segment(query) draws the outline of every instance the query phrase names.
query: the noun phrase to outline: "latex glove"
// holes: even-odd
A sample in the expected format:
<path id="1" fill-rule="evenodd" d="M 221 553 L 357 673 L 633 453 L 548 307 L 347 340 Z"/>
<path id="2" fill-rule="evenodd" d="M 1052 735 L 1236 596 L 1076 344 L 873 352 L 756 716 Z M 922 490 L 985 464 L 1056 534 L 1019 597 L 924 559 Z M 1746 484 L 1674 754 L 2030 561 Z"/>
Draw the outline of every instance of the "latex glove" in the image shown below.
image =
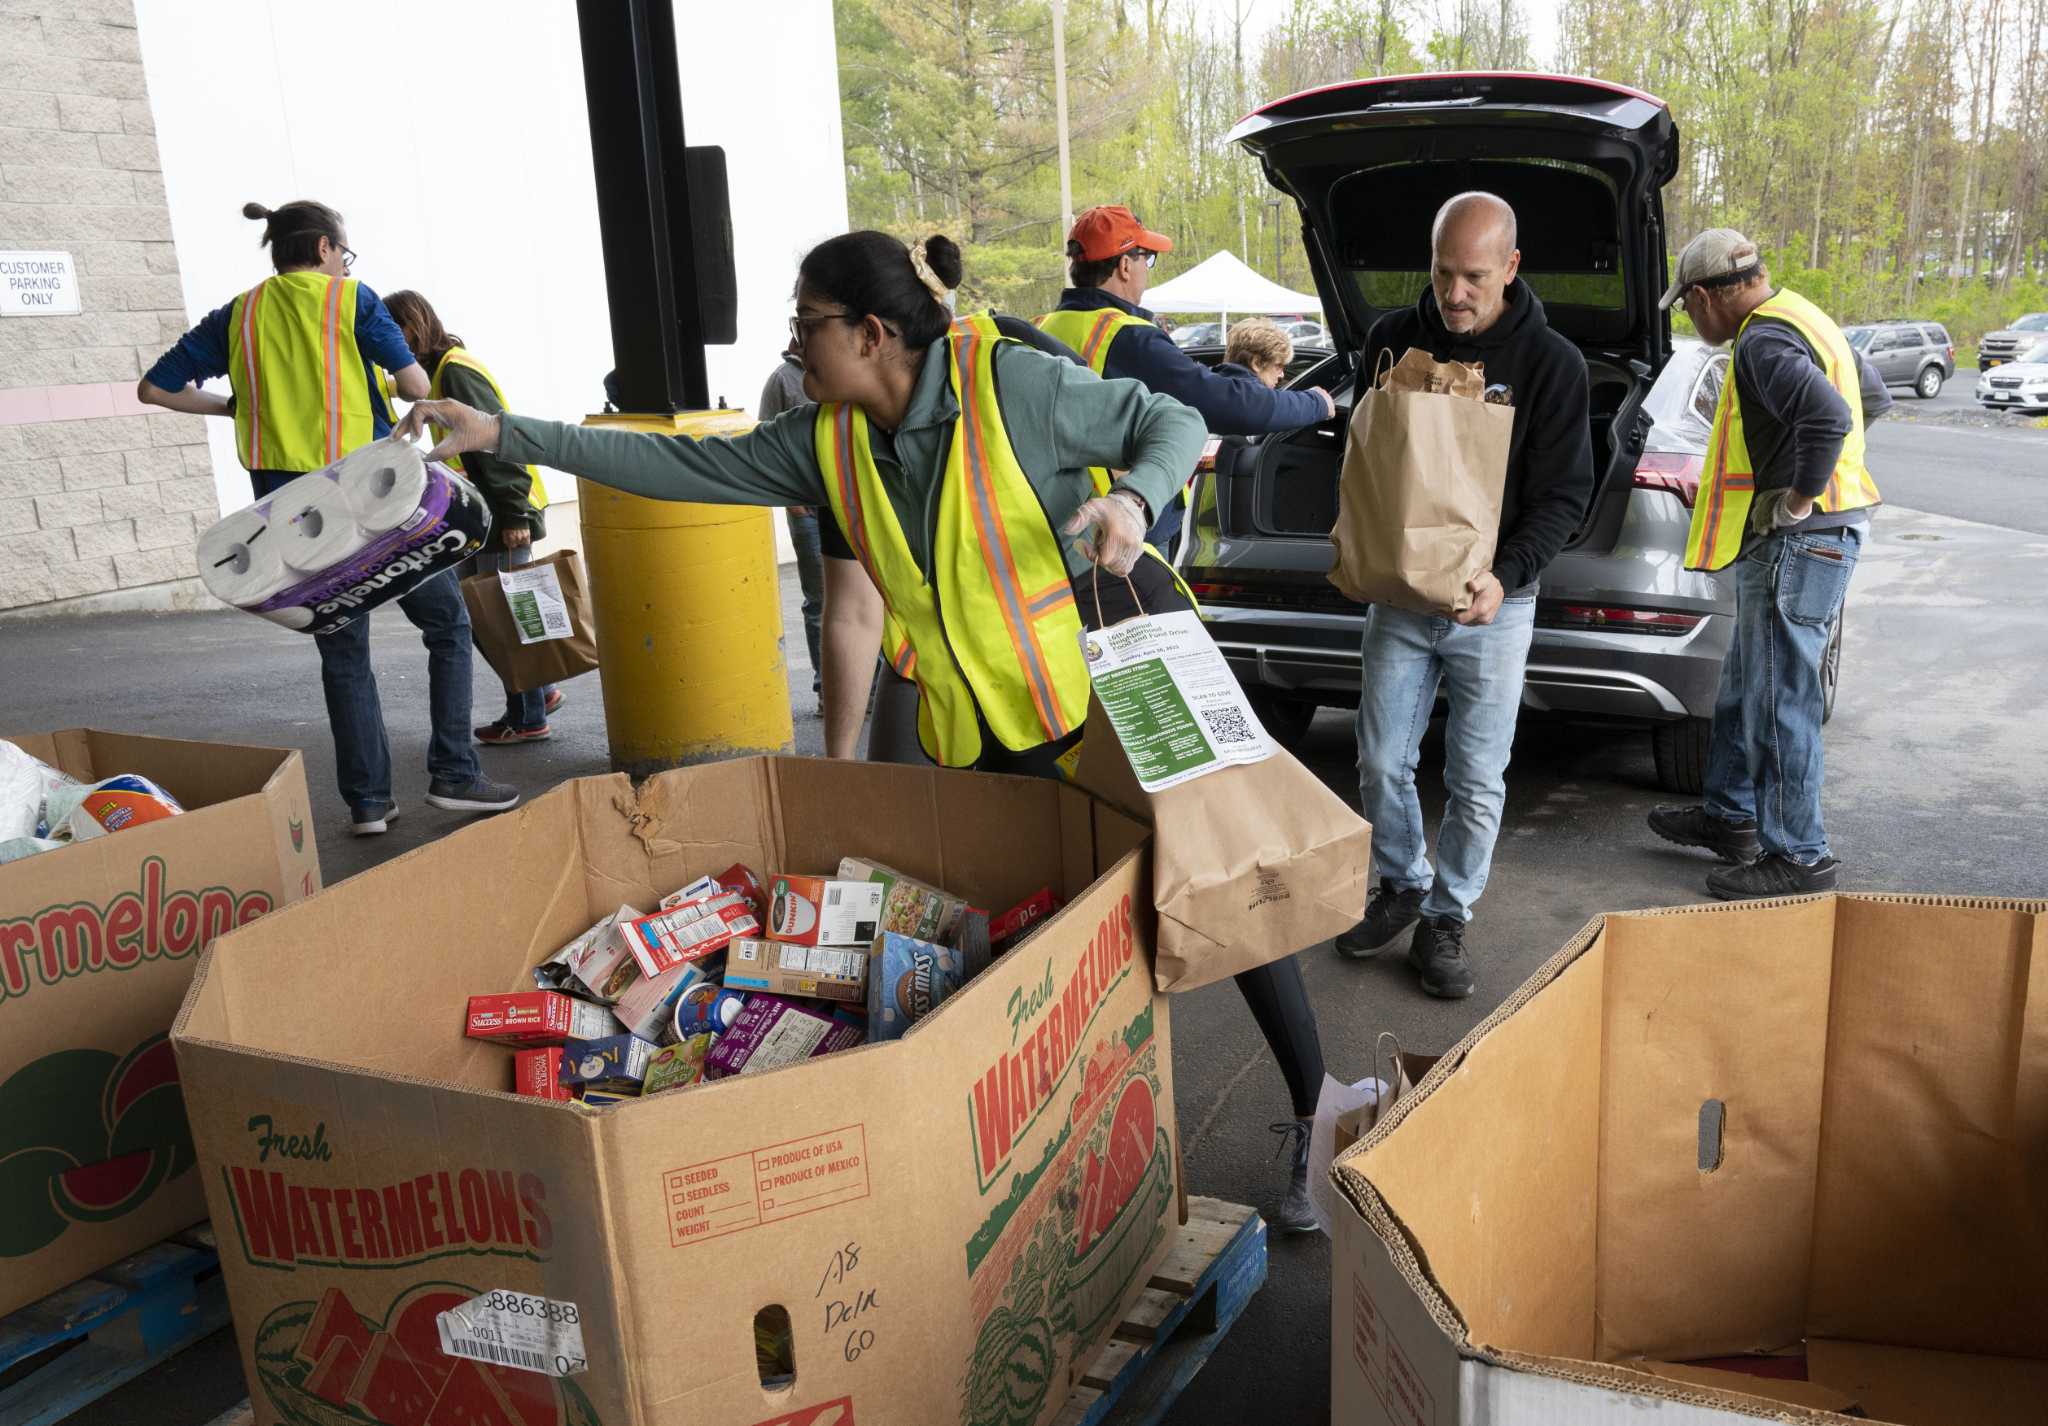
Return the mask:
<path id="1" fill-rule="evenodd" d="M 498 447 L 501 431 L 500 417 L 480 412 L 458 401 L 442 399 L 415 402 L 393 432 L 395 438 L 410 441 L 417 439 L 430 423 L 444 427 L 448 433 L 428 454 L 428 459 L 441 460 L 475 451 L 492 452 Z"/>
<path id="2" fill-rule="evenodd" d="M 1148 524 L 1138 497 L 1115 490 L 1109 495 L 1091 499 L 1081 506 L 1063 528 L 1064 535 L 1081 537 L 1082 552 L 1096 565 L 1119 577 L 1128 575 L 1143 552 Z"/>
<path id="3" fill-rule="evenodd" d="M 1813 501 L 1801 498 L 1791 489 L 1777 489 L 1757 493 L 1752 503 L 1749 522 L 1751 531 L 1760 538 L 1795 525 L 1812 513 Z"/>

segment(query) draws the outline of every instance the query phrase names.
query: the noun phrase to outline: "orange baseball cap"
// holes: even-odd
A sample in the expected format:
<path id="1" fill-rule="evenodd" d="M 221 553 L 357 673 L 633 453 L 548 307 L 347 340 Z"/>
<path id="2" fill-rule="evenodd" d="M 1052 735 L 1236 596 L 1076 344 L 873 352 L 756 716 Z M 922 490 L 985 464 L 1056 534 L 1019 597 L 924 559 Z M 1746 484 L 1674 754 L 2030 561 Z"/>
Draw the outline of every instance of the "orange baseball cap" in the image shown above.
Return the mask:
<path id="1" fill-rule="evenodd" d="M 1076 217 L 1068 242 L 1079 245 L 1081 259 L 1088 261 L 1103 261 L 1140 249 L 1157 253 L 1171 252 L 1174 244 L 1169 237 L 1146 229 L 1125 206 L 1098 206 L 1086 210 Z"/>

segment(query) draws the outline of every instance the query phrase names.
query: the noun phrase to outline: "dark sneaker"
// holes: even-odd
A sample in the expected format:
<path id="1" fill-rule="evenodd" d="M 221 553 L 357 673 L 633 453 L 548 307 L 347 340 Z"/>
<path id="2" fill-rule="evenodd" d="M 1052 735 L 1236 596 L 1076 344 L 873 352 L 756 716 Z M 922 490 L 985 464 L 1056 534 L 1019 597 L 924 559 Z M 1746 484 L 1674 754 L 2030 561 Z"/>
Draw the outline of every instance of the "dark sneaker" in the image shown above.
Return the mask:
<path id="1" fill-rule="evenodd" d="M 1665 840 L 1679 845 L 1705 848 L 1724 860 L 1739 864 L 1753 860 L 1762 853 L 1757 824 L 1753 819 L 1732 822 L 1712 814 L 1702 805 L 1661 805 L 1651 810 L 1647 820 L 1652 831 Z"/>
<path id="2" fill-rule="evenodd" d="M 1382 878 L 1369 895 L 1363 920 L 1336 938 L 1334 944 L 1340 954 L 1353 959 L 1369 958 L 1401 932 L 1419 920 L 1425 893 L 1423 889 L 1397 890 L 1390 879 Z"/>
<path id="3" fill-rule="evenodd" d="M 545 722 L 534 728 L 527 729 L 517 728 L 502 719 L 474 730 L 474 736 L 479 743 L 496 746 L 543 741 L 552 738 L 552 728 Z"/>
<path id="4" fill-rule="evenodd" d="M 395 804 L 373 804 L 352 810 L 352 833 L 357 836 L 380 835 L 387 831 L 390 823 L 396 821 L 400 814 Z"/>
<path id="5" fill-rule="evenodd" d="M 1832 857 L 1824 857 L 1810 867 L 1773 853 L 1763 855 L 1745 865 L 1719 869 L 1707 876 L 1706 886 L 1710 894 L 1722 900 L 1786 897 L 1833 891 L 1837 885 L 1840 862 Z"/>
<path id="6" fill-rule="evenodd" d="M 1472 994 L 1475 982 L 1464 948 L 1465 922 L 1454 916 L 1425 918 L 1414 934 L 1407 960 L 1419 972 L 1421 988 L 1430 996 L 1446 999 L 1462 999 Z"/>
<path id="7" fill-rule="evenodd" d="M 565 701 L 565 695 L 558 689 L 551 689 L 547 692 L 544 702 L 544 714 L 550 716 L 559 710 Z"/>
<path id="8" fill-rule="evenodd" d="M 479 776 L 467 784 L 459 785 L 436 781 L 431 784 L 426 799 L 430 805 L 446 810 L 473 812 L 493 812 L 507 810 L 516 805 L 520 796 L 517 789 Z"/>
<path id="9" fill-rule="evenodd" d="M 1289 1234 L 1316 1232 L 1319 1226 L 1308 1191 L 1308 1167 L 1311 1123 L 1304 1120 L 1288 1120 L 1270 1125 L 1272 1132 L 1283 1136 L 1280 1151 L 1291 1150 L 1288 1185 L 1271 1225 L 1277 1231 Z"/>

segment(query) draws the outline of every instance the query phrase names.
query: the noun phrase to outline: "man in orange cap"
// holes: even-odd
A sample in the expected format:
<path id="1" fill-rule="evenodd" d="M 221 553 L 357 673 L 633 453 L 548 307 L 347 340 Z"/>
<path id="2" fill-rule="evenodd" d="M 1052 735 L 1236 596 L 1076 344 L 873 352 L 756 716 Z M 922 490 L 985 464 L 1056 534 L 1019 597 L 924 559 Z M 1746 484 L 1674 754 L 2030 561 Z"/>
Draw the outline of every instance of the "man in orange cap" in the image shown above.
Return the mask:
<path id="1" fill-rule="evenodd" d="M 1140 306 L 1156 256 L 1173 250 L 1172 238 L 1145 228 L 1126 206 L 1097 206 L 1078 214 L 1066 245 L 1072 285 L 1063 291 L 1058 307 L 1038 321 L 1042 329 L 1076 351 L 1099 376 L 1135 379 L 1154 392 L 1170 395 L 1201 413 L 1212 435 L 1252 435 L 1297 429 L 1335 416 L 1334 403 L 1326 390 L 1271 390 L 1253 376 L 1218 373 L 1184 353 L 1154 322 L 1153 314 Z M 1163 549 L 1178 535 L 1185 505 L 1178 496 L 1154 525 L 1149 541 Z M 1107 489 L 1107 471 L 1097 472 L 1098 488 Z"/>

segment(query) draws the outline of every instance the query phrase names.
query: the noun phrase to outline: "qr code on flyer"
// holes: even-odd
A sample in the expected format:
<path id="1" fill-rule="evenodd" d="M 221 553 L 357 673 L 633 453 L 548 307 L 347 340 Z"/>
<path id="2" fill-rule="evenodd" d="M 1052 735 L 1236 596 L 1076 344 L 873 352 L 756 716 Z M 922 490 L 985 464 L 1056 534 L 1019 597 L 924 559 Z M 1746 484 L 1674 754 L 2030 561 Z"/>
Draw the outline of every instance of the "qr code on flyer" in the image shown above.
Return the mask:
<path id="1" fill-rule="evenodd" d="M 1214 740 L 1218 745 L 1253 742 L 1256 735 L 1240 710 L 1229 707 L 1200 709 Z"/>

